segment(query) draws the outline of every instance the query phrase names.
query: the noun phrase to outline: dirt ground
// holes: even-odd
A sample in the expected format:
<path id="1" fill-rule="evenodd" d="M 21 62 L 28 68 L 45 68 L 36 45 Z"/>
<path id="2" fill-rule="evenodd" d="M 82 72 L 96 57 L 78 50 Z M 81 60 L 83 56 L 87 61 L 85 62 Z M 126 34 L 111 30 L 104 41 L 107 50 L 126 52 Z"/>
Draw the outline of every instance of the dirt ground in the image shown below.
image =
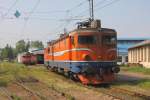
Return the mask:
<path id="1" fill-rule="evenodd" d="M 5 87 L 1 88 L 0 95 L 1 93 L 0 98 L 0 100 L 66 100 L 66 97 L 59 93 L 58 93 L 55 91 L 51 89 L 48 88 L 50 87 L 47 87 L 39 83 L 26 83 L 24 86 L 28 89 L 26 89 L 19 85 L 14 83 L 9 84 L 7 87 Z M 27 90 L 29 89 L 30 91 Z"/>
<path id="2" fill-rule="evenodd" d="M 44 84 L 37 82 L 35 83 L 23 83 L 23 86 L 28 87 L 26 88 L 32 91 L 29 91 L 25 89 L 21 86 L 17 84 L 14 83 L 10 84 L 6 87 L 0 88 L 1 89 L 0 94 L 0 100 L 101 100 L 99 99 L 104 100 L 111 100 L 114 98 L 107 95 L 101 93 L 95 92 L 94 92 L 91 90 L 82 91 L 76 90 L 71 90 L 67 92 L 70 93 L 72 97 L 74 97 L 75 98 L 70 98 L 66 96 L 65 95 L 65 94 L 60 93 L 48 87 Z"/>
<path id="3" fill-rule="evenodd" d="M 116 75 L 116 81 L 115 79 L 113 86 L 115 83 L 115 86 L 125 88 L 125 89 L 137 92 L 148 95 L 150 96 L 150 94 L 149 87 L 150 89 L 149 85 L 147 88 L 143 88 L 146 86 L 141 87 L 139 86 L 145 82 L 142 80 L 149 80 L 148 82 L 150 82 L 150 76 L 150 75 L 146 75 L 138 73 L 128 72 L 122 71 L 120 72 Z M 147 85 L 146 81 L 145 84 L 146 85 Z"/>

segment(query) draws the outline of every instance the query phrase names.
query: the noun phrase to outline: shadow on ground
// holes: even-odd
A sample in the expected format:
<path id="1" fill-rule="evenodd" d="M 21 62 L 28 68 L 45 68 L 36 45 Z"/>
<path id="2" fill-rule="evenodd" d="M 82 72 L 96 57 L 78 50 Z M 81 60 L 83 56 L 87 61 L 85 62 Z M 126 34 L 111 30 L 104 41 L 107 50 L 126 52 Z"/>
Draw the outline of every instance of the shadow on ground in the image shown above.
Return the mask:
<path id="1" fill-rule="evenodd" d="M 125 75 L 119 74 L 117 75 L 116 76 L 116 80 L 111 84 L 114 85 L 133 85 L 133 86 L 142 84 L 148 82 L 150 85 L 150 79 L 142 78 L 140 78 L 135 76 Z"/>

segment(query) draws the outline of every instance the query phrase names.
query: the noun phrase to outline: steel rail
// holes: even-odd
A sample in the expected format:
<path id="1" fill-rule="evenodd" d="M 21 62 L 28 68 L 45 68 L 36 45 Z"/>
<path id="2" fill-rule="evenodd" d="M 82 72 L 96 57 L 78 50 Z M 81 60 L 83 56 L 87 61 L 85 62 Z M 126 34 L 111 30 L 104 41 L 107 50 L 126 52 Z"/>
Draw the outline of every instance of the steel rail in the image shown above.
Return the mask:
<path id="1" fill-rule="evenodd" d="M 3 92 L 6 97 L 7 95 L 8 100 L 13 100 L 9 92 L 3 87 L 1 87 L 0 90 L 1 91 Z"/>
<path id="2" fill-rule="evenodd" d="M 33 90 L 32 90 L 25 85 L 21 83 L 17 82 L 14 83 L 17 84 L 19 86 L 20 86 L 27 91 L 35 96 L 40 98 L 40 100 L 42 99 L 43 100 L 43 99 L 46 100 L 46 97 L 42 95 L 36 91 L 36 92 Z"/>

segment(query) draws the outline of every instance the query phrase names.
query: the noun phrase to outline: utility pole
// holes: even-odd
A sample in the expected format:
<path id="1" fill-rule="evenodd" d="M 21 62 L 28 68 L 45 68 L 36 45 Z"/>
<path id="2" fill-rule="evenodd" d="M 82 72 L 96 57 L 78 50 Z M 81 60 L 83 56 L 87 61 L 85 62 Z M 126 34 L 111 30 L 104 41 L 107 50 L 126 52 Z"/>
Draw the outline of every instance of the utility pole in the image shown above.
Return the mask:
<path id="1" fill-rule="evenodd" d="M 90 17 L 91 20 L 94 20 L 94 1 L 93 0 L 89 0 L 89 5 Z"/>

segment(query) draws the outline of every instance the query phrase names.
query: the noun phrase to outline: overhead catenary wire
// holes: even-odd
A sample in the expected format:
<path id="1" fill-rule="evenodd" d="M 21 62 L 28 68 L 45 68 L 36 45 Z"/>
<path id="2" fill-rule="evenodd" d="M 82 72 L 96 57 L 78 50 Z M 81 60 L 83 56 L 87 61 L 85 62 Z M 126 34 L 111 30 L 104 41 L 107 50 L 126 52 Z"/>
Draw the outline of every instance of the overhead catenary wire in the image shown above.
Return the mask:
<path id="1" fill-rule="evenodd" d="M 87 0 L 85 0 L 79 3 L 75 6 L 69 9 L 65 10 L 48 11 L 39 11 L 41 12 L 37 11 L 37 12 L 35 11 L 37 7 L 35 7 L 39 5 L 38 4 L 37 2 L 36 4 L 31 11 L 27 12 L 21 12 L 22 14 L 26 14 L 29 16 L 22 17 L 22 16 L 19 18 L 15 20 L 19 20 L 20 19 L 25 21 L 23 26 L 21 34 L 24 33 L 25 29 L 27 26 L 27 24 L 30 19 L 33 20 L 46 20 L 59 21 L 63 23 L 61 23 L 57 26 L 59 27 L 55 27 L 57 28 L 54 30 L 59 30 L 59 29 L 63 30 L 64 26 L 65 26 L 69 25 L 72 21 L 79 20 L 84 17 L 85 19 L 85 17 L 80 15 L 84 14 L 88 12 L 88 9 L 81 13 L 77 16 L 70 16 L 69 14 L 76 10 L 76 8 L 80 8 L 83 4 L 84 5 Z M 67 16 L 65 17 L 69 17 L 71 18 L 58 19 L 52 18 L 36 17 L 31 16 L 34 14 L 49 14 L 51 13 L 66 13 Z M 106 1 L 111 1 L 109 0 L 101 0 L 101 1 L 97 3 L 94 5 L 96 9 L 96 11 L 104 8 L 114 3 L 110 3 L 109 5 L 109 3 L 103 6 L 101 5 L 108 2 Z M 9 15 L 13 9 L 10 7 L 9 9 L 11 10 L 7 10 Z M 13 18 L 7 18 L 10 19 L 15 19 L 15 17 L 11 17 Z M 120 1 L 118 0 L 113 0 L 116 1 Z M 14 7 L 16 5 L 15 3 Z M 65 21 L 66 19 L 66 23 Z M 64 22 L 62 22 L 63 20 Z M 56 26 L 58 25 L 54 25 Z"/>
<path id="2" fill-rule="evenodd" d="M 122 1 L 120 0 L 113 0 L 113 1 L 103 6 L 97 8 L 94 10 L 99 10 L 111 5 L 119 1 Z"/>
<path id="3" fill-rule="evenodd" d="M 99 10 L 102 9 L 115 3 L 121 0 L 103 0 L 99 2 L 94 5 L 95 8 L 94 9 L 97 13 L 97 10 L 101 11 Z M 74 17 L 84 17 L 85 14 L 89 12 L 87 11 L 90 9 L 87 9 L 83 11 Z M 102 6 L 100 6 L 101 4 Z M 107 2 L 108 2 L 108 3 L 107 4 Z M 103 4 L 104 4 L 105 5 L 103 5 Z"/>
<path id="4" fill-rule="evenodd" d="M 72 11 L 78 8 L 84 4 L 86 4 L 84 3 L 88 1 L 87 0 L 83 0 L 83 1 L 71 8 L 66 10 L 66 17 L 65 15 L 66 19 L 62 19 L 64 20 L 60 19 L 60 21 L 65 21 L 59 25 L 57 25 L 59 26 L 53 29 L 54 30 L 58 30 L 58 28 L 62 30 L 68 25 L 71 21 L 72 20 L 77 20 L 77 18 L 73 18 L 69 17 L 67 20 L 67 18 L 70 14 Z M 62 28 L 63 28 L 63 29 L 62 29 Z"/>
<path id="5" fill-rule="evenodd" d="M 31 20 L 36 20 L 49 21 L 62 21 L 66 19 L 60 19 L 54 18 L 50 18 L 36 17 L 30 17 Z M 10 20 L 27 20 L 27 17 L 21 17 L 18 19 L 17 19 L 14 17 L 5 17 L 5 19 Z"/>
<path id="6" fill-rule="evenodd" d="M 102 0 L 94 5 L 95 9 L 94 9 L 96 11 L 96 10 L 99 10 L 109 6 L 121 0 Z M 84 10 L 84 12 L 79 13 L 79 15 L 76 16 L 72 16 L 69 19 L 77 18 L 77 17 L 84 17 L 83 14 L 87 13 L 89 9 Z M 103 5 L 103 6 L 98 7 L 99 5 Z M 71 20 L 70 21 L 67 25 L 71 22 Z M 106 3 L 109 2 L 109 3 Z M 107 2 L 106 1 L 107 1 Z M 104 4 L 104 5 L 103 4 Z M 80 15 L 80 16 L 79 15 Z M 82 16 L 81 16 L 82 15 Z M 86 19 L 86 18 L 85 18 Z M 87 19 L 88 19 L 88 18 Z"/>
<path id="7" fill-rule="evenodd" d="M 58 28 L 62 30 L 67 29 L 65 28 L 72 22 L 70 21 L 77 20 L 81 20 L 81 18 L 79 18 L 75 16 L 76 17 L 70 17 L 63 20 L 59 20 L 61 21 L 65 21 L 66 22 L 59 24 L 61 25 L 57 25 L 59 26 L 57 27 L 53 30 L 57 30 L 56 34 L 58 32 Z M 72 11 L 78 8 L 87 2 L 87 0 L 84 0 L 75 6 L 71 8 L 66 10 L 66 17 L 68 17 Z M 62 29 L 62 28 L 63 28 L 64 29 Z"/>
<path id="8" fill-rule="evenodd" d="M 5 16 L 6 17 L 13 8 L 17 3 L 19 0 L 15 0 L 15 1 L 8 9 L 4 15 L 1 13 L 1 21 L 2 23 L 2 19 L 3 21 Z M 3 6 L 3 8 L 4 8 L 4 7 Z"/>
<path id="9" fill-rule="evenodd" d="M 10 7 L 4 15 L 5 16 L 9 15 L 8 14 L 17 3 L 19 0 L 15 0 L 15 1 Z"/>
<path id="10" fill-rule="evenodd" d="M 80 17 L 81 18 L 85 16 L 83 15 L 89 12 L 89 8 L 88 8 L 84 10 L 75 16 L 71 16 L 73 17 L 77 18 L 75 17 Z M 104 4 L 102 3 L 106 3 L 104 2 L 108 0 L 102 0 L 100 1 L 96 4 L 95 3 L 94 7 Z M 85 18 L 85 19 L 89 19 L 87 18 L 89 17 Z"/>
<path id="11" fill-rule="evenodd" d="M 23 12 L 22 10 L 21 14 L 24 15 L 24 14 L 29 16 L 23 18 L 26 20 L 28 20 L 30 16 L 30 15 L 37 14 L 46 14 L 59 13 L 68 13 L 69 16 L 69 13 L 76 9 L 77 8 L 83 5 L 87 0 L 84 0 L 78 4 L 70 9 L 64 10 L 59 10 L 49 11 L 45 11 L 41 12 L 43 11 L 38 12 L 34 12 L 34 14 L 32 11 L 28 12 Z M 6 19 L 16 19 L 12 17 L 10 18 L 6 17 L 8 18 L 4 17 Z M 39 18 L 39 20 L 43 20 L 41 19 L 45 20 L 48 18 Z M 14 13 L 14 11 L 10 13 L 13 15 Z M 5 11 L 7 9 L 8 11 L 8 8 L 5 8 Z M 61 21 L 63 20 L 61 19 L 60 19 Z M 32 19 L 34 19 L 33 17 Z M 9 10 L 9 12 L 10 12 L 10 11 Z M 2 13 L 1 14 L 2 16 Z M 37 18 L 36 17 L 36 19 L 37 19 Z M 65 19 L 65 18 L 64 17 L 64 19 Z M 72 17 L 72 19 L 73 19 L 73 18 Z M 68 19 L 67 18 L 67 20 L 68 20 Z"/>
<path id="12" fill-rule="evenodd" d="M 75 9 L 76 9 L 84 4 L 86 4 L 84 3 L 88 1 L 86 0 L 85 0 L 81 2 L 75 6 L 70 9 L 67 9 L 68 12 L 69 10 L 69 12 Z"/>
<path id="13" fill-rule="evenodd" d="M 21 31 L 21 33 L 24 33 L 25 29 L 30 18 L 38 6 L 40 2 L 40 0 L 37 0 L 37 1 L 32 10 L 31 9 L 31 13 L 26 17 L 23 27 Z"/>

